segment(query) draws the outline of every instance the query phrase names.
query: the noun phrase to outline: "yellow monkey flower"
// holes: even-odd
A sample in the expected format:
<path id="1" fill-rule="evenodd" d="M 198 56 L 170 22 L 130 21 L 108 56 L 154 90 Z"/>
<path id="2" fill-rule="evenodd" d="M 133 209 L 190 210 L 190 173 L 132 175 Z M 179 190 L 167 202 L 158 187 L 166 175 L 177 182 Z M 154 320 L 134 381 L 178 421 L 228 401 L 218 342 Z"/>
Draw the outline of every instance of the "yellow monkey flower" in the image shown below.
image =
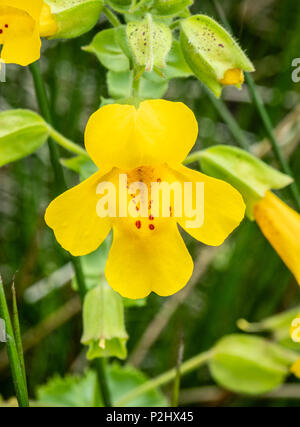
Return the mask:
<path id="1" fill-rule="evenodd" d="M 294 342 L 300 343 L 300 313 L 299 313 L 297 318 L 294 319 L 291 325 L 290 332 L 291 337 Z M 291 370 L 291 371 L 296 377 L 300 378 L 300 358 L 292 365 Z"/>
<path id="2" fill-rule="evenodd" d="M 22 66 L 26 66 L 34 62 L 40 58 L 41 41 L 39 37 L 53 35 L 57 30 L 57 25 L 51 13 L 49 6 L 42 0 L 0 0 L 0 45 L 3 45 L 0 58 L 6 63 L 15 63 Z"/>
<path id="3" fill-rule="evenodd" d="M 279 255 L 286 265 L 294 275 L 298 283 L 300 284 L 300 215 L 279 199 L 274 193 L 267 191 L 264 198 L 261 199 L 254 207 L 253 214 L 260 228 L 265 236 Z"/>
<path id="4" fill-rule="evenodd" d="M 187 284 L 193 270 L 193 262 L 178 229 L 177 223 L 196 239 L 208 245 L 219 246 L 239 224 L 244 217 L 245 207 L 242 197 L 232 186 L 222 181 L 184 167 L 182 163 L 196 141 L 198 130 L 197 122 L 192 111 L 184 104 L 161 100 L 143 101 L 138 108 L 131 105 L 120 105 L 116 104 L 104 106 L 90 117 L 85 134 L 85 146 L 91 158 L 100 170 L 80 184 L 57 197 L 48 207 L 45 216 L 46 223 L 52 228 L 59 243 L 74 256 L 81 256 L 96 250 L 113 228 L 113 241 L 107 262 L 105 274 L 109 285 L 123 296 L 134 299 L 144 298 L 152 291 L 162 296 L 168 296 L 178 291 Z M 180 214 L 175 213 L 176 202 L 169 198 L 167 215 L 160 210 L 157 216 L 153 214 L 151 196 L 142 197 L 152 185 L 162 183 L 171 185 L 188 183 L 195 187 L 201 183 L 204 188 L 202 205 L 204 209 L 203 223 L 191 229 L 190 223 L 191 217 L 186 215 L 186 210 Z M 122 175 L 127 176 L 128 195 L 119 189 L 115 194 L 119 210 L 118 215 L 100 217 L 98 212 L 99 196 L 105 183 L 110 183 L 115 189 Z M 198 192 L 189 191 L 193 206 L 199 204 Z M 144 184 L 146 188 L 138 194 L 133 188 L 135 183 Z M 120 211 L 121 202 L 125 198 L 126 212 Z M 141 215 L 142 209 L 147 211 Z"/>

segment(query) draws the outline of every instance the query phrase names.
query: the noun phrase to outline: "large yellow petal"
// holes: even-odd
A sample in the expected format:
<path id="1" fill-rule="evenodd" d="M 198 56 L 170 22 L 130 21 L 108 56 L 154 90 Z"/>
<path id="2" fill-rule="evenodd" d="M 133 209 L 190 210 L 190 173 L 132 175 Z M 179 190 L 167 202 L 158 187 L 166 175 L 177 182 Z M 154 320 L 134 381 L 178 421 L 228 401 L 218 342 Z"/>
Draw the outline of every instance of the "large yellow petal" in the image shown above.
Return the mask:
<path id="1" fill-rule="evenodd" d="M 40 54 L 41 42 L 37 26 L 31 35 L 27 35 L 22 38 L 21 37 L 13 38 L 8 40 L 4 42 L 3 48 L 1 52 L 1 59 L 5 61 L 8 64 L 13 63 L 18 64 L 22 66 L 26 66 L 34 62 L 40 58 Z"/>
<path id="2" fill-rule="evenodd" d="M 174 294 L 186 285 L 193 271 L 193 262 L 175 223 L 176 222 L 170 221 L 168 226 L 165 225 L 141 234 L 128 232 L 127 226 L 123 227 L 118 225 L 114 226 L 114 233 L 113 242 L 106 266 L 106 277 L 110 286 L 124 297 L 135 299 L 144 298 L 152 291 L 162 296 L 166 296 Z"/>
<path id="3" fill-rule="evenodd" d="M 39 19 L 44 1 L 42 0 L 0 0 L 0 5 L 13 7 L 17 9 L 20 9 L 25 11 L 33 18 L 37 21 L 39 21 Z"/>
<path id="4" fill-rule="evenodd" d="M 143 101 L 137 110 L 134 106 L 116 104 L 104 106 L 91 116 L 86 128 L 85 141 L 86 148 L 93 160 L 99 167 L 114 166 L 123 169 L 131 169 L 143 165 L 157 165 L 167 162 L 171 164 L 181 163 L 189 152 L 196 141 L 198 129 L 197 122 L 192 111 L 185 104 L 161 100 Z"/>
<path id="5" fill-rule="evenodd" d="M 109 232 L 111 228 L 111 223 L 109 218 L 100 218 L 96 212 L 96 208 L 99 197 L 96 193 L 96 189 L 99 183 L 102 179 L 106 180 L 102 173 L 98 172 L 82 183 L 64 193 L 51 202 L 46 211 L 45 220 L 48 226 L 53 229 L 56 238 L 63 248 L 70 252 L 73 256 L 80 256 L 85 255 L 97 249 Z"/>
<path id="6" fill-rule="evenodd" d="M 254 206 L 254 215 L 257 222 L 263 233 L 268 240 L 290 270 L 294 275 L 300 285 L 300 215 L 283 202 L 271 192 L 267 192 L 264 198 Z"/>
<path id="7" fill-rule="evenodd" d="M 203 217 L 203 225 L 195 228 L 190 228 L 187 224 L 192 219 L 185 215 L 177 221 L 188 233 L 196 239 L 208 245 L 216 246 L 221 245 L 228 236 L 240 223 L 243 220 L 245 212 L 245 205 L 242 197 L 238 191 L 226 182 L 210 177 L 197 171 L 181 166 L 174 171 L 175 175 L 182 184 L 190 182 L 193 183 L 193 191 L 190 195 L 193 201 L 194 209 L 196 206 L 196 198 L 195 183 L 203 183 L 204 196 Z M 199 199 L 198 204 L 200 205 Z"/>
<path id="8" fill-rule="evenodd" d="M 296 377 L 300 379 L 300 357 L 292 366 L 290 370 L 291 370 L 291 371 Z"/>

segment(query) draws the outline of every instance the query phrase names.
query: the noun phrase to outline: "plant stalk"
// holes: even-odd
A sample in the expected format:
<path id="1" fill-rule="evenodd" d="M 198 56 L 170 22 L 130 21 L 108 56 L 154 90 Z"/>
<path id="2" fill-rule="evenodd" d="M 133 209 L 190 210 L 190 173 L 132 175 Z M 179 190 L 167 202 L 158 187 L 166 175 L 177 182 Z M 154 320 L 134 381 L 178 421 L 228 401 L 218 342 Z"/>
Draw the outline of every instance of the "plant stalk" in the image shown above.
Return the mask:
<path id="1" fill-rule="evenodd" d="M 124 406 L 134 399 L 154 388 L 159 387 L 168 383 L 176 378 L 177 372 L 177 368 L 174 368 L 155 378 L 150 380 L 142 385 L 129 392 L 118 401 L 115 406 Z M 212 351 L 207 351 L 196 356 L 183 363 L 180 368 L 180 372 L 181 376 L 190 372 L 196 369 L 205 363 L 210 359 L 212 355 Z"/>
<path id="2" fill-rule="evenodd" d="M 19 356 L 16 342 L 12 325 L 7 304 L 3 285 L 1 277 L 0 280 L 0 316 L 5 322 L 6 329 L 7 335 L 7 342 L 6 344 L 8 357 L 9 359 L 16 396 L 20 407 L 29 407 L 28 393 L 24 377 L 22 365 Z"/>

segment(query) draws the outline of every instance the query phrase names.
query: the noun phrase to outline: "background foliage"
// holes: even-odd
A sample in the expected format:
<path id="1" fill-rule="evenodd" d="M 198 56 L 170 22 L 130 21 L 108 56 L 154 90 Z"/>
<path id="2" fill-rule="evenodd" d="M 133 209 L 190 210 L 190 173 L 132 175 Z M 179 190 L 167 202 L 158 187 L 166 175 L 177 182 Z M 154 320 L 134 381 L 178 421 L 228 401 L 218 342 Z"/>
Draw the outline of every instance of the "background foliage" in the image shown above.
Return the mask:
<path id="1" fill-rule="evenodd" d="M 260 232 L 256 224 L 245 219 L 242 225 L 220 249 L 207 248 L 185 236 L 196 263 L 197 273 L 188 293 L 184 291 L 169 300 L 151 294 L 143 307 L 126 305 L 126 328 L 129 336 L 128 347 L 129 359 L 151 378 L 176 365 L 179 343 L 183 334 L 185 359 L 208 349 L 222 336 L 239 331 L 235 323 L 240 317 L 255 322 L 299 304 L 300 294 L 296 282 Z M 85 371 L 86 361 L 80 341 L 82 326 L 79 303 L 70 284 L 71 276 L 66 254 L 60 251 L 43 219 L 45 208 L 53 195 L 51 190 L 53 177 L 48 157 L 47 146 L 43 146 L 33 155 L 0 169 L 0 270 L 5 284 L 9 285 L 16 271 L 16 283 L 25 351 L 30 397 L 35 398 L 38 387 L 54 375 L 79 374 Z M 235 34 L 256 67 L 255 80 L 263 97 L 285 152 L 291 156 L 291 166 L 296 177 L 300 181 L 300 108 L 300 86 L 291 81 L 292 60 L 300 55 L 300 3 L 295 0 L 276 0 L 244 1 L 224 0 L 222 4 Z M 103 17 L 94 29 L 82 37 L 68 41 L 52 40 L 43 44 L 42 69 L 50 93 L 52 114 L 57 129 L 72 140 L 82 141 L 84 128 L 89 116 L 99 107 L 101 98 L 109 98 L 105 81 L 105 71 L 95 56 L 80 48 L 90 44 L 95 34 L 105 28 L 110 28 Z M 300 385 L 292 376 L 288 381 L 295 383 L 292 399 L 275 396 L 251 398 L 231 393 L 214 385 L 207 367 L 202 367 L 194 374 L 187 375 L 182 378 L 180 402 L 184 404 L 230 406 L 254 406 L 299 405 Z M 218 143 L 236 145 L 236 142 L 198 81 L 192 78 L 172 80 L 166 96 L 171 100 L 181 100 L 192 108 L 199 122 L 200 133 L 197 148 L 208 147 Z M 265 150 L 263 126 L 244 86 L 241 93 L 234 88 L 225 88 L 223 98 L 258 154 L 266 154 L 264 159 L 275 165 L 273 156 Z M 26 68 L 9 66 L 7 72 L 8 83 L 0 85 L 0 110 L 23 108 L 37 110 L 31 75 Z M 3 345 L 0 344 L 0 393 L 5 400 L 14 395 Z M 204 13 L 216 16 L 211 0 L 197 0 L 192 9 L 194 13 Z M 37 392 L 40 399 L 53 403 L 50 390 L 42 388 Z M 77 183 L 77 175 L 66 170 L 69 187 Z M 153 345 L 144 355 L 139 344 L 143 338 L 146 343 L 153 341 Z M 154 393 L 148 398 L 163 405 L 163 397 Z M 122 375 L 122 370 L 114 366 L 114 376 Z M 93 373 L 88 373 L 86 381 L 93 383 Z M 280 194 L 290 203 L 288 191 Z M 161 316 L 147 329 L 150 323 L 157 315 Z M 163 389 L 168 396 L 170 386 Z M 68 157 L 68 153 L 62 152 L 63 157 Z"/>

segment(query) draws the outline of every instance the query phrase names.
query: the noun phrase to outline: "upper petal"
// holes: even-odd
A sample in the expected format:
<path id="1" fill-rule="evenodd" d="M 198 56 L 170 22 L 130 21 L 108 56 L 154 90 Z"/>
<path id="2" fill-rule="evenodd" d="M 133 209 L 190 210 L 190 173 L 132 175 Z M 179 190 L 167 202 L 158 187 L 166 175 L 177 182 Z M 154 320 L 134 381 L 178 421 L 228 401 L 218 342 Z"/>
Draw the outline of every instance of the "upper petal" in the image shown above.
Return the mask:
<path id="1" fill-rule="evenodd" d="M 197 137 L 198 127 L 197 122 L 192 111 L 182 103 L 178 103 L 162 100 L 143 101 L 137 110 L 134 106 L 116 104 L 104 106 L 91 116 L 86 128 L 85 141 L 86 148 L 94 162 L 100 167 L 108 165 L 118 167 L 123 169 L 136 167 L 142 165 L 155 165 L 163 163 L 176 164 L 182 162 L 193 146 Z"/>
<path id="2" fill-rule="evenodd" d="M 263 233 L 277 252 L 284 262 L 294 275 L 300 285 L 300 215 L 283 202 L 276 196 L 272 192 L 268 191 L 263 199 L 254 206 L 254 215 L 257 222 Z"/>
<path id="3" fill-rule="evenodd" d="M 185 215 L 178 220 L 179 224 L 192 236 L 196 239 L 208 245 L 216 246 L 221 245 L 228 236 L 240 223 L 243 220 L 245 212 L 245 204 L 242 197 L 238 191 L 228 183 L 208 176 L 197 171 L 181 166 L 174 171 L 174 174 L 181 183 L 203 183 L 203 223 L 200 227 L 192 228 L 187 225 L 194 218 L 190 218 Z M 195 188 L 190 195 L 192 199 L 194 208 L 197 206 L 196 193 Z M 201 202 L 198 201 L 198 206 L 201 207 Z"/>
<path id="4" fill-rule="evenodd" d="M 4 6 L 8 6 L 23 10 L 25 11 L 32 17 L 37 21 L 38 21 L 40 16 L 42 7 L 44 2 L 43 0 L 2 0 L 1 2 Z"/>
<path id="5" fill-rule="evenodd" d="M 193 262 L 175 223 L 171 220 L 168 225 L 165 224 L 162 228 L 158 227 L 148 233 L 140 233 L 142 234 L 128 232 L 128 228 L 116 225 L 114 227 L 114 236 L 105 271 L 108 282 L 111 287 L 125 297 L 135 299 L 144 298 L 152 291 L 162 296 L 166 296 L 174 294 L 186 285 L 193 271 Z"/>
<path id="6" fill-rule="evenodd" d="M 96 189 L 101 179 L 105 179 L 100 172 L 98 172 L 85 181 L 62 194 L 52 201 L 46 210 L 45 219 L 48 226 L 53 229 L 56 238 L 63 248 L 69 251 L 72 255 L 77 256 L 85 255 L 97 249 L 106 237 L 111 228 L 111 221 L 107 218 L 101 218 L 97 215 L 96 208 L 99 197 L 96 193 Z"/>

